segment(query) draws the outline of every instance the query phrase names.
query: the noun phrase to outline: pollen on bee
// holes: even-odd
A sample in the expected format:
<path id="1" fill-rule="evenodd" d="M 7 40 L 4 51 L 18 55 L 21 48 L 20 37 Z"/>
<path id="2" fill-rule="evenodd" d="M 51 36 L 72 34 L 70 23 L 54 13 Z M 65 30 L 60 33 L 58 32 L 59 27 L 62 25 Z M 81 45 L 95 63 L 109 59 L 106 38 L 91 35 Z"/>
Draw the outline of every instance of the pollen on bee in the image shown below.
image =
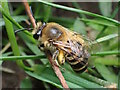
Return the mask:
<path id="1" fill-rule="evenodd" d="M 61 50 L 59 50 L 58 61 L 58 62 L 60 65 L 64 64 L 65 60 L 64 56 L 64 52 Z"/>

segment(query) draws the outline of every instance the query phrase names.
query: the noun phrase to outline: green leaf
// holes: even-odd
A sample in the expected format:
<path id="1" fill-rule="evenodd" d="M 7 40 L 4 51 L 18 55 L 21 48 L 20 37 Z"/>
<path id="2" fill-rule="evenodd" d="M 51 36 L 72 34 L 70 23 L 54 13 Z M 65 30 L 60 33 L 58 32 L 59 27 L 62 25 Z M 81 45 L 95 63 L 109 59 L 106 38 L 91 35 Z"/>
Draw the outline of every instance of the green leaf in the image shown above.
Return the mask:
<path id="1" fill-rule="evenodd" d="M 29 77 L 27 77 L 23 79 L 20 85 L 20 88 L 29 88 L 29 90 L 32 90 L 32 83 Z"/>
<path id="2" fill-rule="evenodd" d="M 111 55 L 119 55 L 120 53 L 120 51 L 105 51 L 101 52 L 91 53 L 91 56 L 98 56 Z"/>
<path id="3" fill-rule="evenodd" d="M 52 21 L 53 21 L 60 24 L 68 27 L 68 26 L 71 27 L 72 26 L 74 21 L 76 21 L 72 18 L 68 18 L 60 17 L 51 17 L 53 16 L 49 17 L 49 22 Z M 16 22 L 20 22 L 23 21 L 28 20 L 28 17 L 23 15 L 19 15 L 17 16 L 12 16 L 12 17 Z M 5 24 L 3 19 L 1 17 L 0 19 L 0 26 L 4 26 Z M 44 17 L 42 16 L 37 16 L 39 15 L 35 16 L 36 21 L 37 19 L 41 19 L 40 20 Z"/>
<path id="4" fill-rule="evenodd" d="M 38 68 L 37 66 L 34 73 L 27 71 L 26 73 L 31 76 L 39 80 L 41 80 L 45 82 L 51 83 L 51 84 L 56 86 L 60 88 L 62 87 L 60 83 L 60 82 L 57 77 L 53 71 L 51 67 L 48 67 L 43 70 L 39 70 L 42 68 L 38 66 Z M 82 87 L 87 88 L 103 88 L 101 86 L 97 84 L 86 80 L 80 77 L 78 77 L 78 76 L 73 74 L 66 71 L 62 73 L 64 74 L 63 75 L 67 83 L 70 88 L 76 88 L 76 86 L 80 88 Z"/>
<path id="5" fill-rule="evenodd" d="M 47 5 L 44 5 L 44 15 L 43 19 L 44 17 L 44 22 L 48 22 L 49 18 L 51 14 L 51 7 Z"/>
<path id="6" fill-rule="evenodd" d="M 19 15 L 21 16 L 12 16 L 13 19 L 17 22 L 19 22 L 24 21 L 28 19 L 28 17 L 23 15 Z M 2 18 L 0 18 L 0 26 L 4 26 L 5 24 Z"/>
<path id="7" fill-rule="evenodd" d="M 81 18 L 83 19 L 79 19 L 87 23 L 88 25 L 90 23 L 102 25 L 112 27 L 117 27 L 114 23 L 106 20 L 97 18 L 95 19 L 89 19 Z"/>
<path id="8" fill-rule="evenodd" d="M 81 21 L 80 22 L 80 18 L 77 18 L 74 23 L 73 28 L 74 31 L 84 35 L 86 35 L 85 27 L 86 27 L 84 23 Z"/>
<path id="9" fill-rule="evenodd" d="M 70 88 L 82 88 L 82 90 L 87 90 L 85 89 L 81 86 L 68 81 L 66 81 L 67 83 L 70 87 Z M 73 90 L 74 90 L 75 89 L 73 89 Z"/>
<path id="10" fill-rule="evenodd" d="M 13 27 L 11 22 L 3 15 L 4 20 L 6 25 L 5 24 L 6 28 L 6 29 L 10 43 L 11 43 L 11 47 L 13 51 L 14 55 L 15 55 L 19 56 L 20 54 L 18 46 L 16 40 L 14 33 Z M 8 13 L 9 16 L 10 14 L 9 15 L 8 3 L 6 2 L 1 4 L 3 5 L 2 6 L 5 10 L 6 8 L 6 10 Z"/>
<path id="11" fill-rule="evenodd" d="M 99 58 L 95 59 L 94 63 L 106 65 L 108 65 L 111 66 L 109 65 L 116 66 L 120 66 L 120 61 L 119 63 L 117 58 L 114 58 L 110 59 L 103 57 L 105 58 Z"/>
<path id="12" fill-rule="evenodd" d="M 39 54 L 43 55 L 44 53 L 40 51 L 40 50 L 37 45 L 29 42 L 25 42 L 26 44 L 32 52 L 36 54 L 37 55 L 41 55 Z"/>
<path id="13" fill-rule="evenodd" d="M 109 17 L 111 16 L 112 6 L 112 2 L 113 1 L 109 0 L 109 2 L 99 2 L 99 7 L 102 14 L 103 15 Z"/>
<path id="14" fill-rule="evenodd" d="M 81 86 L 85 88 L 101 88 L 103 87 L 95 83 L 89 81 L 80 77 L 79 77 L 76 75 L 66 72 L 64 72 L 63 75 L 64 76 L 66 80 Z"/>
<path id="15" fill-rule="evenodd" d="M 79 3 L 80 2 L 72 2 L 72 4 L 75 8 L 80 9 L 81 9 Z M 87 17 L 83 14 L 78 15 L 83 18 L 85 18 Z"/>
<path id="16" fill-rule="evenodd" d="M 2 57 L 6 57 L 13 54 L 13 52 L 5 52 L 7 53 L 3 53 L 2 56 Z"/>
<path id="17" fill-rule="evenodd" d="M 4 22 L 5 20 L 5 25 L 7 33 L 11 46 L 12 50 L 14 54 L 14 55 L 19 56 L 20 56 L 20 53 L 19 48 L 17 44 L 14 32 L 12 23 L 10 22 L 8 18 L 6 18 L 6 17 L 3 13 Z M 8 5 L 7 0 L 6 2 L 2 2 L 2 7 L 0 7 L 0 9 L 1 9 L 4 10 L 2 9 L 6 10 L 7 13 L 6 13 L 9 17 L 10 15 Z M 25 66 L 23 62 L 21 61 L 23 60 L 18 60 L 17 63 L 20 67 L 25 68 L 23 69 L 31 70 L 31 68 Z"/>
<path id="18" fill-rule="evenodd" d="M 90 43 L 93 44 L 100 43 L 111 39 L 119 36 L 117 35 L 119 34 L 112 34 L 105 36 L 98 39 Z"/>
<path id="19" fill-rule="evenodd" d="M 95 64 L 96 67 L 98 71 L 102 76 L 103 78 L 110 82 L 112 82 L 117 83 L 118 81 L 118 80 L 117 76 L 104 65 L 100 64 Z"/>
<path id="20" fill-rule="evenodd" d="M 24 56 L 6 56 L 0 57 L 0 60 L 13 60 L 26 59 L 33 59 L 33 60 L 41 58 L 42 60 L 42 58 L 46 58 L 46 56 L 44 55 L 28 55 Z"/>
<path id="21" fill-rule="evenodd" d="M 111 16 L 111 18 L 114 18 L 117 14 L 119 12 L 120 6 L 120 2 L 118 2 L 118 6 L 117 4 Z"/>
<path id="22" fill-rule="evenodd" d="M 26 71 L 27 74 L 39 80 L 42 80 L 42 81 L 47 82 L 57 87 L 62 88 L 62 87 L 57 77 L 55 75 L 51 69 L 50 70 L 47 70 L 48 71 L 44 70 L 43 72 L 41 69 L 39 72 L 36 73 L 32 73 L 32 72 Z M 42 71 L 41 73 L 40 71 Z M 40 69 L 40 68 L 39 68 Z M 39 74 L 38 73 L 39 73 Z M 40 74 L 40 75 L 39 75 Z"/>
<path id="23" fill-rule="evenodd" d="M 14 10 L 13 13 L 14 16 L 20 14 L 24 9 L 23 5 L 20 4 L 19 7 Z"/>
<path id="24" fill-rule="evenodd" d="M 88 80 L 96 83 L 100 85 L 105 86 L 112 85 L 113 83 L 106 81 L 102 79 L 89 74 L 90 73 L 81 73 L 83 74 L 79 74 L 79 76 L 84 78 Z"/>
<path id="25" fill-rule="evenodd" d="M 48 2 L 41 0 L 36 0 L 44 4 L 58 8 L 59 8 L 70 11 L 74 12 L 79 13 L 85 14 L 91 16 L 98 18 L 104 19 L 112 22 L 116 24 L 116 25 L 120 25 L 120 22 L 117 21 L 113 19 L 103 16 L 93 13 L 86 11 L 73 8 L 60 5 Z"/>
<path id="26" fill-rule="evenodd" d="M 26 44 L 33 53 L 37 55 L 43 55 L 41 56 L 45 57 L 44 53 L 41 51 L 40 50 L 36 44 L 33 44 L 29 42 L 25 42 Z M 40 59 L 42 63 L 46 63 L 47 62 L 41 59 L 43 58 L 40 58 Z M 46 58 L 47 58 L 47 57 L 46 56 Z"/>

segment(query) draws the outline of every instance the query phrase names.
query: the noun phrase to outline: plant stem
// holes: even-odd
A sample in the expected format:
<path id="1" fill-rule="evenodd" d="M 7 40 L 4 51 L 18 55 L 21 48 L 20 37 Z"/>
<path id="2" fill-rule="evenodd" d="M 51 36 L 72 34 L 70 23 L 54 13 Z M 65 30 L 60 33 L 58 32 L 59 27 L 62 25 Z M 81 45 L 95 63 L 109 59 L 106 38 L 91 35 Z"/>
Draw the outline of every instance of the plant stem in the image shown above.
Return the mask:
<path id="1" fill-rule="evenodd" d="M 44 13 L 43 11 L 44 15 L 43 18 L 44 22 L 48 22 L 48 21 L 50 17 L 51 11 L 51 7 L 47 5 L 44 5 Z"/>
<path id="2" fill-rule="evenodd" d="M 45 52 L 48 57 L 50 64 L 51 64 L 54 71 L 57 76 L 58 77 L 64 89 L 69 90 L 69 88 L 59 68 L 57 65 L 56 62 L 54 62 L 54 60 L 52 60 L 52 56 L 51 56 L 51 53 L 49 51 L 45 50 Z M 27 9 L 30 10 L 30 9 L 28 9 L 29 8 L 29 4 Z M 34 18 L 29 20 L 31 20 L 35 19 Z M 32 15 L 31 13 L 27 13 Z M 32 20 L 31 22 L 33 22 Z M 26 2 L 27 3 L 27 2 Z M 25 5 L 26 5 L 26 4 Z M 25 6 L 26 7 L 26 6 Z M 30 12 L 30 11 L 29 11 Z M 30 17 L 31 18 L 31 17 Z M 35 20 L 34 20 L 35 21 Z M 32 23 L 33 24 L 33 23 Z M 34 28 L 35 28 L 35 27 Z"/>
<path id="3" fill-rule="evenodd" d="M 120 54 L 120 51 L 105 51 L 103 52 L 99 52 L 91 54 L 91 56 L 98 56 L 111 55 L 116 55 Z"/>
<path id="4" fill-rule="evenodd" d="M 119 22 L 116 20 L 103 16 L 96 14 L 90 12 L 77 9 L 73 8 L 60 5 L 48 2 L 41 0 L 36 0 L 44 4 L 46 4 L 50 6 L 57 7 L 55 8 L 60 8 L 66 10 L 74 12 L 79 13 L 85 14 L 91 16 L 98 18 L 104 19 L 114 23 L 117 25 L 120 25 L 120 22 Z"/>
<path id="5" fill-rule="evenodd" d="M 109 65 L 114 66 L 120 66 L 120 62 L 118 62 L 118 59 L 108 59 L 102 58 L 98 58 L 96 59 L 95 59 L 94 63 L 102 64 L 104 65 L 108 65 L 111 66 Z"/>
<path id="6" fill-rule="evenodd" d="M 73 6 L 78 9 L 81 9 L 78 3 L 79 2 L 72 2 Z M 87 18 L 86 17 L 84 14 L 81 14 L 79 15 L 83 18 Z"/>
<path id="7" fill-rule="evenodd" d="M 95 41 L 91 42 L 91 46 L 92 45 L 106 41 L 119 36 L 117 35 L 119 34 L 112 34 L 99 38 Z"/>
<path id="8" fill-rule="evenodd" d="M 114 18 L 118 12 L 119 11 L 120 3 L 120 2 L 119 2 L 111 16 L 111 18 Z M 104 26 L 100 33 L 97 35 L 96 39 L 100 38 L 108 27 L 109 26 Z"/>
<path id="9" fill-rule="evenodd" d="M 14 55 L 19 56 L 20 56 L 20 53 L 19 48 L 17 44 L 14 32 L 12 24 L 4 15 L 3 16 L 5 23 L 6 28 L 8 36 L 11 46 L 12 50 L 14 54 Z M 22 61 L 23 60 L 18 60 L 17 63 L 19 66 L 27 70 L 30 70 L 31 72 L 32 69 L 28 67 L 26 67 Z M 9 13 L 8 4 L 7 2 L 2 2 L 2 6 L 4 9 L 5 11 L 6 9 L 7 14 L 10 15 Z"/>
<path id="10" fill-rule="evenodd" d="M 28 56 L 10 56 L 4 57 L 0 57 L 0 60 L 11 60 L 24 59 L 33 59 L 46 58 L 46 56 L 44 55 L 30 55 Z M 120 51 L 103 51 L 105 52 L 100 52 L 92 53 L 91 56 L 98 56 L 111 55 L 116 55 L 120 54 Z"/>
<path id="11" fill-rule="evenodd" d="M 36 27 L 36 23 L 34 18 L 32 14 L 31 13 L 30 7 L 29 6 L 27 2 L 27 0 L 23 0 L 24 2 L 23 3 L 25 7 L 27 14 L 29 17 L 32 24 L 34 28 Z"/>
<path id="12" fill-rule="evenodd" d="M 59 68 L 54 60 L 52 60 L 52 57 L 49 51 L 46 51 L 46 55 L 48 56 L 49 61 L 52 66 L 53 69 L 55 73 L 59 79 L 64 89 L 69 90 L 70 90 L 61 72 Z"/>
<path id="13" fill-rule="evenodd" d="M 79 76 L 86 78 L 86 79 L 94 82 L 98 84 L 103 86 L 107 86 L 113 84 L 113 83 L 103 80 L 93 76 L 86 73 L 83 73 Z"/>
<path id="14" fill-rule="evenodd" d="M 104 32 L 108 27 L 109 26 L 104 26 L 100 33 L 97 35 L 96 39 L 100 38 L 103 34 Z"/>
<path id="15" fill-rule="evenodd" d="M 0 54 L 4 53 L 10 46 L 10 42 L 8 42 L 5 46 L 0 52 Z"/>
<path id="16" fill-rule="evenodd" d="M 21 60 L 29 59 L 36 60 L 34 59 L 38 59 L 42 58 L 40 59 L 45 58 L 47 57 L 44 55 L 30 55 L 28 56 L 10 56 L 4 57 L 0 57 L 0 60 L 6 61 L 7 60 L 18 60 L 23 59 Z"/>
<path id="17" fill-rule="evenodd" d="M 119 0 L 118 4 L 113 12 L 111 16 L 111 18 L 114 18 L 117 14 L 120 8 L 120 2 Z"/>
<path id="18" fill-rule="evenodd" d="M 8 12 L 6 12 L 6 10 L 2 7 L 0 7 L 0 11 L 2 14 L 3 15 L 11 22 L 15 25 L 20 29 L 23 29 L 23 27 L 19 24 L 10 16 Z M 31 35 L 28 31 L 24 31 L 25 33 L 31 36 Z"/>

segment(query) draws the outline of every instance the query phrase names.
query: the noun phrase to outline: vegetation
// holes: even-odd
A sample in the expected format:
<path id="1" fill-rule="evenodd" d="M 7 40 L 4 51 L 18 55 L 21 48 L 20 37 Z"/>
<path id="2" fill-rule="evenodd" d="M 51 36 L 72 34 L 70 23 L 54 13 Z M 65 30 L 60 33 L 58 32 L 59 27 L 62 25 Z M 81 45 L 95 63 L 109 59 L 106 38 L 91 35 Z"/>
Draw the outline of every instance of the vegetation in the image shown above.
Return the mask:
<path id="1" fill-rule="evenodd" d="M 36 21 L 55 22 L 60 24 L 64 26 L 81 34 L 89 39 L 95 39 L 93 40 L 88 40 L 89 44 L 91 48 L 90 52 L 91 56 L 89 60 L 90 66 L 89 68 L 88 66 L 88 71 L 81 74 L 77 73 L 74 72 L 71 68 L 67 62 L 62 66 L 65 70 L 61 69 L 63 75 L 70 89 L 71 88 L 83 88 L 87 89 L 94 88 L 102 88 L 106 87 L 111 88 L 115 88 L 119 86 L 119 84 L 120 80 L 118 80 L 120 76 L 119 71 L 120 62 L 118 60 L 120 52 L 118 46 L 118 30 L 120 26 L 120 22 L 115 19 L 113 19 L 117 16 L 120 4 L 119 2 L 115 2 L 119 5 L 114 8 L 114 11 L 112 8 L 112 2 L 98 2 L 99 7 L 98 5 L 93 7 L 98 7 L 101 13 L 101 15 L 100 15 L 80 9 L 79 3 L 75 2 L 71 2 L 71 3 L 74 8 L 69 7 L 58 4 L 50 3 L 45 1 L 39 0 L 38 1 L 37 3 L 30 2 L 29 4 L 34 8 L 32 8 L 34 16 L 36 20 Z M 22 4 L 18 3 L 17 2 L 18 6 L 14 8 L 12 5 L 8 5 L 8 2 L 1 2 L 0 7 L 0 11 L 2 14 L 3 18 L 0 18 L 0 26 L 3 27 L 2 32 L 4 32 L 6 36 L 2 36 L 2 49 L 0 52 L 3 55 L 0 57 L 1 63 L 0 61 L 1 66 L 3 62 L 8 60 L 11 61 L 16 61 L 19 66 L 30 76 L 35 78 L 44 82 L 44 87 L 49 88 L 51 84 L 52 85 L 57 87 L 58 88 L 62 88 L 62 87 L 59 80 L 56 76 L 49 63 L 49 61 L 43 52 L 40 51 L 36 44 L 37 43 L 30 31 L 26 31 L 20 32 L 15 35 L 14 31 L 28 26 L 23 23 L 23 22 L 29 19 L 25 13 L 24 14 L 24 9 Z M 53 10 L 56 10 L 55 9 L 68 12 L 72 12 L 72 15 L 77 14 L 76 18 L 70 17 L 64 17 L 64 13 L 63 12 L 61 17 L 54 15 Z M 23 88 L 30 88 L 33 86 L 32 85 L 30 77 L 26 77 L 21 83 L 20 87 Z M 30 66 L 26 66 L 23 62 L 24 59 L 29 65 Z M 41 64 L 37 64 L 33 61 L 37 60 L 41 62 Z M 92 18 L 88 18 L 89 15 Z M 92 69 L 91 66 L 95 66 Z M 11 47 L 10 51 L 8 48 L 10 48 Z M 20 43 L 18 42 L 22 42 L 22 44 Z M 32 27 L 31 25 L 30 28 Z"/>

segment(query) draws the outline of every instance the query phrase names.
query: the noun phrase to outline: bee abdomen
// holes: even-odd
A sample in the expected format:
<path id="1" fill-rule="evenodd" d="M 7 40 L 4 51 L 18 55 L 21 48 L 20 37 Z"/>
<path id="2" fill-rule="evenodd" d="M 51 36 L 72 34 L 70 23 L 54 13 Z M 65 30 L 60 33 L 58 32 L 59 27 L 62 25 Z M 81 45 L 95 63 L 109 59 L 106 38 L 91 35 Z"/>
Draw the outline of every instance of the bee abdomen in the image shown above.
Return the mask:
<path id="1" fill-rule="evenodd" d="M 71 57 L 67 58 L 67 59 L 71 66 L 74 71 L 77 72 L 81 73 L 85 71 L 87 69 L 88 65 L 88 58 L 76 58 Z"/>
<path id="2" fill-rule="evenodd" d="M 78 63 L 74 65 L 71 65 L 71 66 L 75 72 L 80 72 L 81 73 L 85 71 L 86 70 L 88 66 L 88 62 L 83 65 L 81 62 Z"/>

